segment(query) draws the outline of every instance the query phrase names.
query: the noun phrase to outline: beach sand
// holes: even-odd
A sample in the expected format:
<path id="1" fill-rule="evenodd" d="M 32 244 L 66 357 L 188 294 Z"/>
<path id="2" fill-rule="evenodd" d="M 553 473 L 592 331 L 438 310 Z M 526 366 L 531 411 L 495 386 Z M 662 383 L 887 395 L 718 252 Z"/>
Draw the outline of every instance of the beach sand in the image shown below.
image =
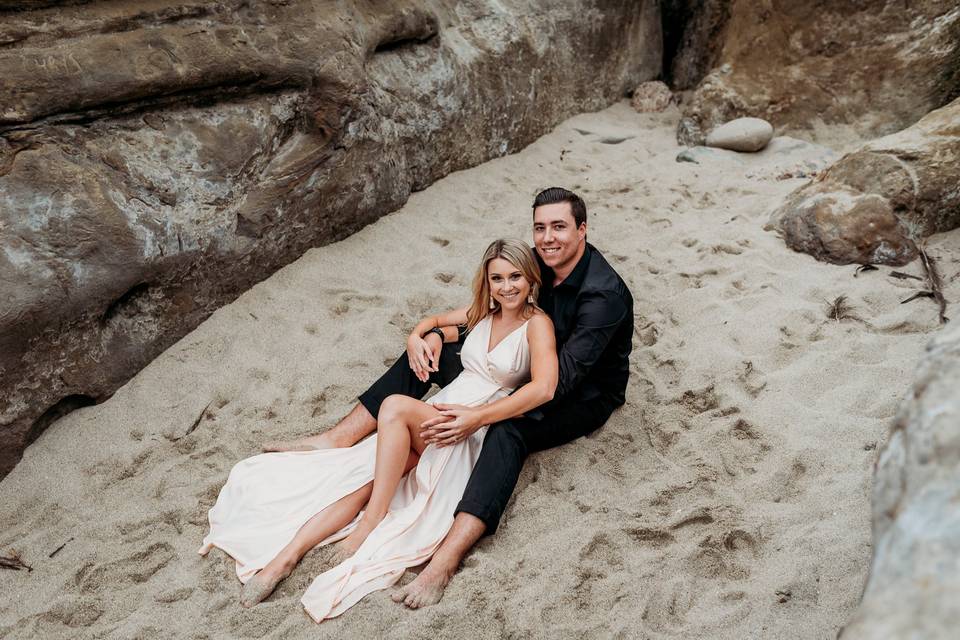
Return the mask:
<path id="1" fill-rule="evenodd" d="M 341 242 L 314 250 L 221 309 L 101 405 L 78 410 L 49 427 L 0 486 L 0 554 L 18 553 L 33 571 L 0 571 L 0 636 L 7 638 L 528 638 L 832 638 L 858 603 L 871 552 L 869 498 L 873 461 L 927 339 L 938 328 L 936 306 L 929 298 L 900 303 L 924 284 L 891 278 L 889 267 L 859 274 L 791 251 L 764 226 L 770 210 L 805 179 L 784 179 L 786 156 L 762 153 L 739 162 L 676 163 L 676 112 L 636 114 L 623 102 L 599 113 L 574 117 L 521 152 L 449 176 L 410 198 L 405 207 Z M 468 302 L 471 273 L 488 241 L 504 235 L 530 239 L 530 203 L 536 190 L 564 185 L 582 193 L 589 207 L 589 237 L 630 285 L 635 299 L 636 329 L 627 404 L 591 437 L 530 457 L 499 532 L 474 549 L 438 606 L 410 612 L 378 591 L 336 620 L 314 625 L 298 601 L 318 569 L 318 553 L 310 554 L 272 598 L 252 610 L 241 609 L 232 561 L 217 549 L 204 559 L 195 553 L 207 529 L 206 515 L 234 462 L 258 452 L 261 441 L 310 434 L 330 426 L 403 349 L 405 335 L 422 315 Z M 928 251 L 940 261 L 948 301 L 958 299 L 958 234 L 932 237 Z M 857 319 L 827 319 L 826 303 L 845 294 Z M 899 270 L 920 275 L 919 262 Z"/>

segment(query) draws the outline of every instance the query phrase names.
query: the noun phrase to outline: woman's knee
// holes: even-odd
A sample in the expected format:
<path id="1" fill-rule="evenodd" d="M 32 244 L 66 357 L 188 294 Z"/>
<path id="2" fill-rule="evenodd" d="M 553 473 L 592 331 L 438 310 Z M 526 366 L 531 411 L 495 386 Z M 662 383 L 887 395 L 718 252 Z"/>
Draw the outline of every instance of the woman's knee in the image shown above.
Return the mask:
<path id="1" fill-rule="evenodd" d="M 393 394 L 384 399 L 380 407 L 378 415 L 378 428 L 382 428 L 385 425 L 401 422 L 403 417 L 409 408 L 411 399 L 406 396 L 399 394 Z"/>

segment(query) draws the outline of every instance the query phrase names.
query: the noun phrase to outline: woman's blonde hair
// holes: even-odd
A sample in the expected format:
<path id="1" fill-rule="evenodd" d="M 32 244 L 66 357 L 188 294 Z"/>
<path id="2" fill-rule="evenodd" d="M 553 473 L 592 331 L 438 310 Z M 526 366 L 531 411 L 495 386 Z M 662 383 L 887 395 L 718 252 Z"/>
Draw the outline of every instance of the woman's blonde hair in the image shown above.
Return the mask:
<path id="1" fill-rule="evenodd" d="M 530 295 L 535 302 L 538 297 L 541 284 L 540 271 L 532 250 L 523 240 L 509 239 L 497 239 L 489 245 L 484 254 L 473 281 L 473 300 L 467 312 L 467 330 L 473 329 L 484 317 L 499 310 L 500 306 L 491 296 L 487 271 L 489 263 L 494 259 L 502 258 L 518 269 L 531 286 Z M 537 304 L 528 301 L 522 311 L 523 317 L 531 317 Z"/>

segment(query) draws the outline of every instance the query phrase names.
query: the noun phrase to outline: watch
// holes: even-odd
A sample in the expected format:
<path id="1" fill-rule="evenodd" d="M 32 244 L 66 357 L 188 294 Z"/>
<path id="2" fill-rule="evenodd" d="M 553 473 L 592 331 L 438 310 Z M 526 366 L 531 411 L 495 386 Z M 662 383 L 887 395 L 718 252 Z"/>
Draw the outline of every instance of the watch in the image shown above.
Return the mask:
<path id="1" fill-rule="evenodd" d="M 422 338 L 426 338 L 429 334 L 434 333 L 440 336 L 442 344 L 445 340 L 445 335 L 442 329 L 438 327 L 432 328 L 424 334 L 423 334 Z"/>

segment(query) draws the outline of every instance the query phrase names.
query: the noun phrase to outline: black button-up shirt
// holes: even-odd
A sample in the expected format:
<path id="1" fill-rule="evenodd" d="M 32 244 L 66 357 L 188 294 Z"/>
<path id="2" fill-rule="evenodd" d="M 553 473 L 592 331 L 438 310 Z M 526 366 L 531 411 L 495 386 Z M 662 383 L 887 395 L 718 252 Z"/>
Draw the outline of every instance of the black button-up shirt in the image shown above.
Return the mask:
<path id="1" fill-rule="evenodd" d="M 557 286 L 553 287 L 554 273 L 537 255 L 543 281 L 538 304 L 554 321 L 559 362 L 559 382 L 553 399 L 544 409 L 564 400 L 591 401 L 596 400 L 610 402 L 615 406 L 623 405 L 629 373 L 629 357 L 632 347 L 633 323 L 633 298 L 626 285 L 598 250 L 588 243 L 585 252 L 569 276 Z"/>

